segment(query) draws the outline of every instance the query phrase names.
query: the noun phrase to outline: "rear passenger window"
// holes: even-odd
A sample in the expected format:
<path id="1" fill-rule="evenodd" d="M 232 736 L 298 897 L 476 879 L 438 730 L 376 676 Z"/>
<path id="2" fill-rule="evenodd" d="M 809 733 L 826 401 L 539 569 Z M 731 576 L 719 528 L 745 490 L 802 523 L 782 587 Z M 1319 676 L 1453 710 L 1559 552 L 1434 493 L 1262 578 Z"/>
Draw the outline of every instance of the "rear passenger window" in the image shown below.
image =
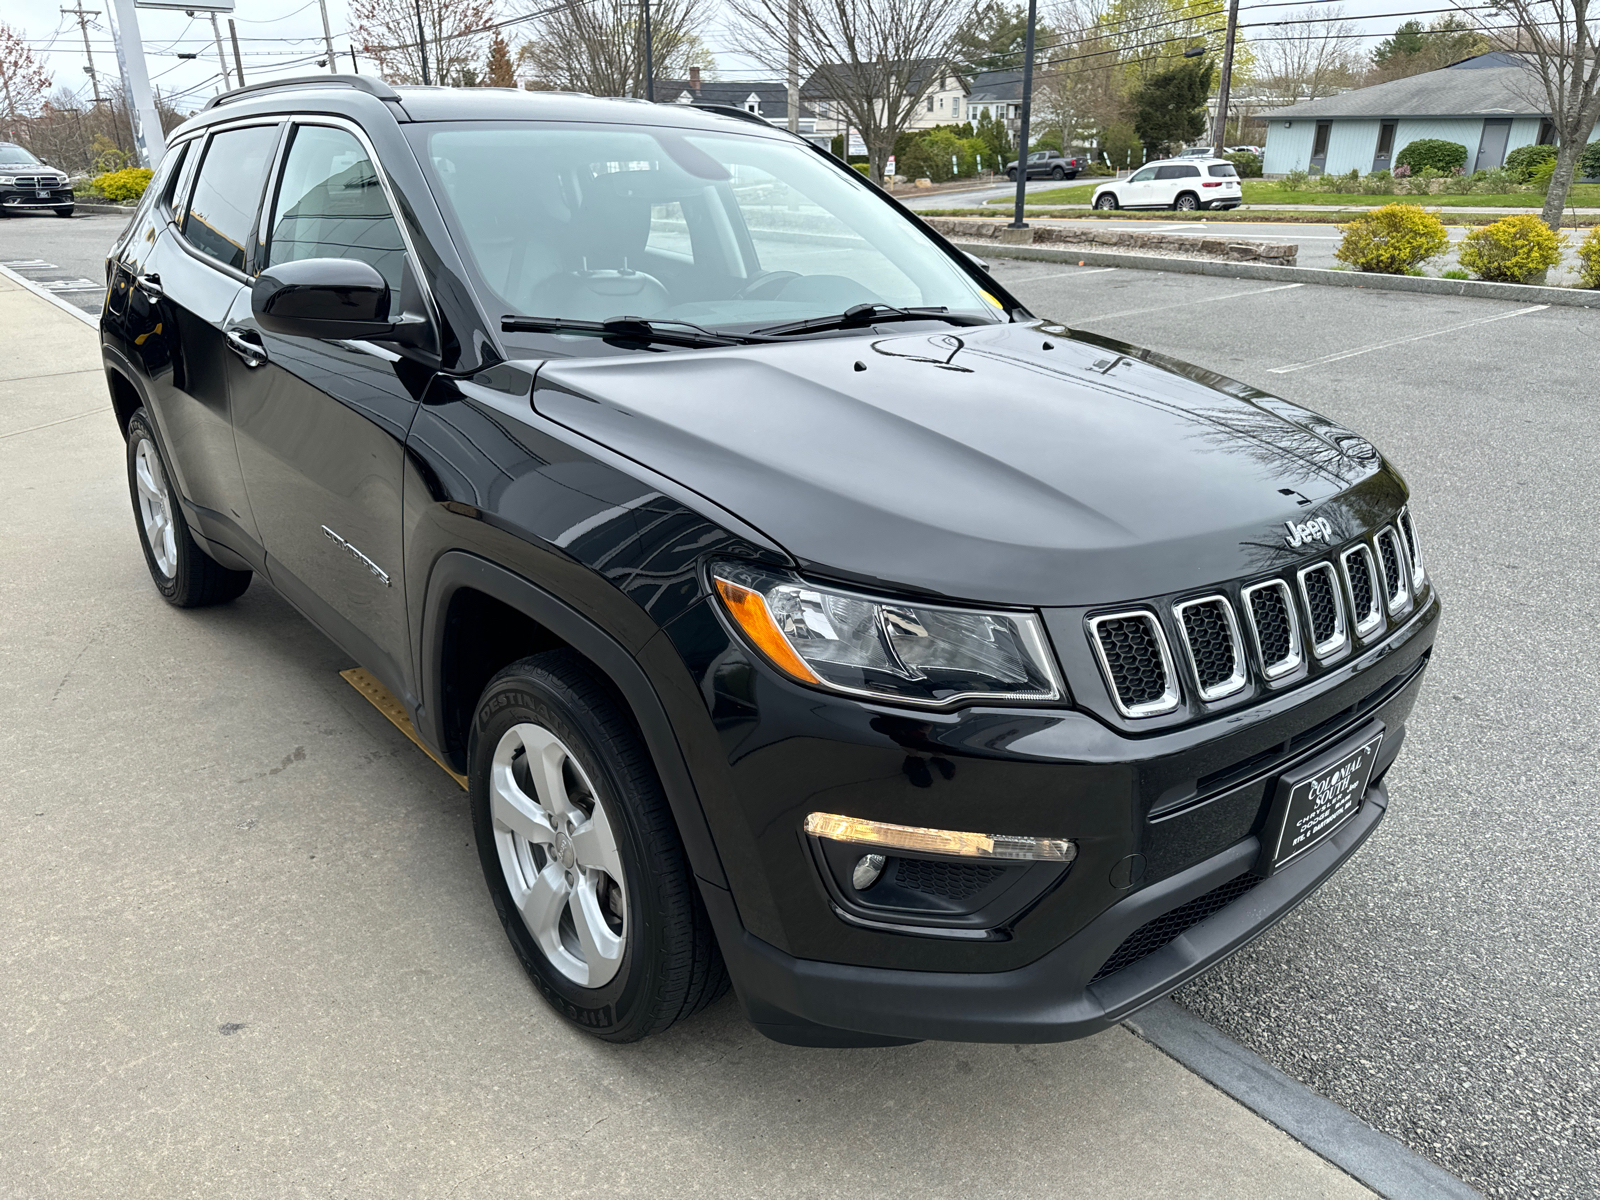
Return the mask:
<path id="1" fill-rule="evenodd" d="M 243 270 L 246 259 L 245 247 L 255 220 L 263 185 L 280 130 L 274 125 L 238 128 L 213 135 L 205 153 L 183 225 L 183 236 L 200 251 L 232 267 Z"/>
<path id="2" fill-rule="evenodd" d="M 274 265 L 314 258 L 341 258 L 363 260 L 376 268 L 395 294 L 400 289 L 405 256 L 404 244 L 375 168 L 362 144 L 348 131 L 330 127 L 306 125 L 297 127 L 285 165 L 270 225 L 267 264 Z"/>
<path id="3" fill-rule="evenodd" d="M 1209 167 L 1209 173 L 1212 177 L 1229 178 L 1236 177 L 1236 170 L 1231 164 L 1214 164 Z"/>

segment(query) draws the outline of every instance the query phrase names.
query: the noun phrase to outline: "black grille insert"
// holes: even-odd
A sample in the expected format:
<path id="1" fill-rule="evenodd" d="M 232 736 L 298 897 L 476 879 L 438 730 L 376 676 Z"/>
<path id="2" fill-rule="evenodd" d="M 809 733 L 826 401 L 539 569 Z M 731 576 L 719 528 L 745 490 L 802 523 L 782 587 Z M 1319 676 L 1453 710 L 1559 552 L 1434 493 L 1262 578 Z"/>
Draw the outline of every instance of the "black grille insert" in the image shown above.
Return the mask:
<path id="1" fill-rule="evenodd" d="M 1422 575 L 1420 554 L 1411 517 L 1408 510 L 1403 510 L 1400 515 L 1398 521 L 1399 528 L 1405 543 L 1406 549 L 1414 576 L 1419 579 Z"/>
<path id="2" fill-rule="evenodd" d="M 1378 535 L 1376 542 L 1381 558 L 1387 600 L 1391 607 L 1397 605 L 1403 596 L 1404 580 L 1396 539 L 1391 530 L 1385 530 Z"/>
<path id="3" fill-rule="evenodd" d="M 1280 586 L 1270 585 L 1254 591 L 1249 600 L 1253 622 L 1263 663 L 1269 672 L 1292 659 L 1294 651 L 1291 618 L 1284 591 Z"/>
<path id="4" fill-rule="evenodd" d="M 1105 665 L 1122 706 L 1128 710 L 1157 707 L 1174 698 L 1169 691 L 1169 680 L 1160 638 L 1151 615 L 1134 614 L 1101 619 L 1096 624 L 1096 634 Z"/>
<path id="5" fill-rule="evenodd" d="M 1364 547 L 1348 552 L 1343 559 L 1350 585 L 1354 609 L 1354 621 L 1359 626 L 1365 626 L 1381 615 L 1381 609 L 1378 603 L 1371 559 Z"/>
<path id="6" fill-rule="evenodd" d="M 1202 693 L 1208 697 L 1221 695 L 1235 689 L 1242 681 L 1242 671 L 1232 625 L 1224 600 L 1219 598 L 1200 601 L 1183 607 L 1181 613 L 1187 643 Z"/>
<path id="7" fill-rule="evenodd" d="M 953 900 L 964 900 L 980 892 L 1006 871 L 1006 867 L 956 862 L 945 862 L 902 858 L 897 861 L 895 883 L 908 889 Z"/>
<path id="8" fill-rule="evenodd" d="M 1319 566 L 1306 572 L 1302 577 L 1313 644 L 1319 648 L 1339 638 L 1339 607 L 1330 569 L 1325 566 Z"/>
<path id="9" fill-rule="evenodd" d="M 1264 880 L 1247 872 L 1146 923 L 1125 938 L 1092 979 L 1093 983 L 1122 971 L 1166 946 L 1189 929 L 1210 917 L 1247 893 Z"/>

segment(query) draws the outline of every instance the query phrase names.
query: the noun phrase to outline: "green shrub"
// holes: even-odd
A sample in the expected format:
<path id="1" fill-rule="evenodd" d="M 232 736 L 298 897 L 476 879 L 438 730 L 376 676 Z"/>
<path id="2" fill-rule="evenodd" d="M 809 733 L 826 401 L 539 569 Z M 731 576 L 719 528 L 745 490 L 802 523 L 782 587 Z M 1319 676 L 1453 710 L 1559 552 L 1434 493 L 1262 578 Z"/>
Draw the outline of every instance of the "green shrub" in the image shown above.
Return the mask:
<path id="1" fill-rule="evenodd" d="M 1588 144 L 1580 158 L 1579 165 L 1581 175 L 1588 178 L 1600 178 L 1600 140 Z"/>
<path id="2" fill-rule="evenodd" d="M 870 163 L 863 161 L 861 162 L 853 162 L 848 164 L 854 169 L 861 173 L 864 176 L 870 176 Z"/>
<path id="3" fill-rule="evenodd" d="M 98 176 L 89 182 L 92 188 L 115 203 L 128 203 L 137 201 L 143 194 L 153 174 L 149 168 L 126 168 Z"/>
<path id="4" fill-rule="evenodd" d="M 1429 168 L 1442 175 L 1462 167 L 1466 164 L 1467 148 L 1462 144 L 1436 139 L 1418 139 L 1407 144 L 1395 158 L 1395 164 L 1409 166 L 1413 173 Z"/>
<path id="5" fill-rule="evenodd" d="M 1449 246 L 1449 236 L 1443 223 L 1435 216 L 1415 206 L 1390 203 L 1362 215 L 1339 227 L 1344 238 L 1335 252 L 1336 259 L 1366 273 L 1411 274 L 1416 272 L 1421 263 L 1445 252 Z"/>
<path id="6" fill-rule="evenodd" d="M 1091 161 L 1083 172 L 1086 177 L 1110 177 L 1116 174 L 1115 170 L 1099 161 Z"/>
<path id="7" fill-rule="evenodd" d="M 1552 231 L 1538 216 L 1516 214 L 1470 232 L 1462 241 L 1459 256 L 1461 265 L 1480 279 L 1493 282 L 1525 283 L 1541 279 L 1546 270 L 1560 261 L 1565 235 Z"/>
<path id="8" fill-rule="evenodd" d="M 1522 185 L 1508 169 L 1502 167 L 1477 172 L 1471 177 L 1472 183 L 1471 192 L 1478 194 L 1503 194 L 1512 193 L 1522 190 Z"/>
<path id="9" fill-rule="evenodd" d="M 1467 271 L 1457 268 L 1453 268 L 1444 271 L 1440 274 L 1442 278 L 1456 280 L 1467 280 L 1471 277 Z"/>
<path id="10" fill-rule="evenodd" d="M 1309 173 L 1304 170 L 1297 169 L 1287 172 L 1281 182 L 1282 187 L 1286 190 L 1296 192 L 1304 190 L 1308 185 L 1310 178 Z"/>
<path id="11" fill-rule="evenodd" d="M 1435 182 L 1442 178 L 1442 173 L 1430 167 L 1424 167 L 1406 176 L 1403 186 L 1408 193 L 1414 195 L 1425 195 L 1432 194 Z"/>
<path id="12" fill-rule="evenodd" d="M 1440 189 L 1441 193 L 1456 195 L 1465 195 L 1471 193 L 1473 186 L 1473 177 L 1463 174 L 1452 174 L 1443 180 Z"/>
<path id="13" fill-rule="evenodd" d="M 1540 164 L 1546 161 L 1554 162 L 1558 154 L 1557 146 L 1544 144 L 1536 144 L 1520 147 L 1510 152 L 1505 159 L 1504 168 L 1517 182 L 1526 184 L 1533 182 L 1534 169 Z"/>
<path id="14" fill-rule="evenodd" d="M 1233 164 L 1238 175 L 1242 178 L 1258 178 L 1262 176 L 1263 170 L 1261 158 L 1254 154 L 1245 152 L 1225 155 L 1226 159 Z"/>
<path id="15" fill-rule="evenodd" d="M 1319 190 L 1335 194 L 1355 194 L 1361 191 L 1359 170 L 1353 169 L 1344 175 L 1324 175 L 1319 182 Z"/>
<path id="16" fill-rule="evenodd" d="M 1579 266 L 1580 285 L 1586 288 L 1600 288 L 1600 226 L 1594 226 L 1576 249 Z"/>
<path id="17" fill-rule="evenodd" d="M 1550 187 L 1557 164 L 1555 158 L 1534 164 L 1529 174 L 1528 183 L 1533 189 L 1541 193 L 1546 193 Z"/>

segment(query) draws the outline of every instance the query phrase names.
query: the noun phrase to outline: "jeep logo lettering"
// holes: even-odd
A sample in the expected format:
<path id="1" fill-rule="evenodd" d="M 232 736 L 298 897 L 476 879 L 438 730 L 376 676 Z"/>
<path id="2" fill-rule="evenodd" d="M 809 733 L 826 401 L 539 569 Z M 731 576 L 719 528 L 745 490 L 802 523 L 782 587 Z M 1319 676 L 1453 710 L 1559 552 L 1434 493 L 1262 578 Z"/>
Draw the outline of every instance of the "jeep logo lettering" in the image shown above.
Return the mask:
<path id="1" fill-rule="evenodd" d="M 1331 543 L 1333 539 L 1333 529 L 1330 522 L 1324 518 L 1313 518 L 1303 523 L 1285 522 L 1288 532 L 1286 541 L 1289 547 L 1297 548 L 1314 540 L 1319 540 L 1325 543 Z"/>

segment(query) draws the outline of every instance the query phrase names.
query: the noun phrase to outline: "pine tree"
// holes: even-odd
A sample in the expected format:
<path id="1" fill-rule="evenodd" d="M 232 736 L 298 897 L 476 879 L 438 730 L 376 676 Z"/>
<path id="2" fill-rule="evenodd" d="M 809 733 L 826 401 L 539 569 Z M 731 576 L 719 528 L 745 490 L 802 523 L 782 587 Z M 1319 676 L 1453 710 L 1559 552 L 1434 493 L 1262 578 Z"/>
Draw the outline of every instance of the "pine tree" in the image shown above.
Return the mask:
<path id="1" fill-rule="evenodd" d="M 496 31 L 489 52 L 483 86 L 502 88 L 515 88 L 517 84 L 508 45 L 500 32 Z"/>

